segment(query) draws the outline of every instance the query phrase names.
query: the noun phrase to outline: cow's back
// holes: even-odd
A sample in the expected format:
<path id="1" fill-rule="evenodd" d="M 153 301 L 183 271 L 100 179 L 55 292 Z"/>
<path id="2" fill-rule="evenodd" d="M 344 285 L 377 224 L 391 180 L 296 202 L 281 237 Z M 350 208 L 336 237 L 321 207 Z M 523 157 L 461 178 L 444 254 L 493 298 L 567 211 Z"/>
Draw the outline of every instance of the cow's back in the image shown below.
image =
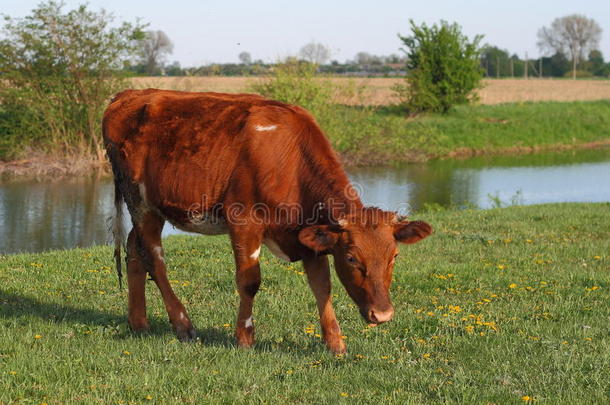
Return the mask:
<path id="1" fill-rule="evenodd" d="M 332 149 L 309 114 L 301 109 L 254 95 L 207 93 L 189 93 L 149 89 L 145 90 L 129 90 L 118 94 L 108 107 L 104 117 L 104 135 L 114 169 L 125 171 L 132 182 L 145 190 L 147 200 L 159 208 L 168 219 L 182 220 L 181 216 L 195 205 L 207 210 L 216 205 L 254 201 L 273 205 L 280 202 L 302 204 L 307 185 L 320 176 L 320 171 L 336 172 L 340 167 Z"/>

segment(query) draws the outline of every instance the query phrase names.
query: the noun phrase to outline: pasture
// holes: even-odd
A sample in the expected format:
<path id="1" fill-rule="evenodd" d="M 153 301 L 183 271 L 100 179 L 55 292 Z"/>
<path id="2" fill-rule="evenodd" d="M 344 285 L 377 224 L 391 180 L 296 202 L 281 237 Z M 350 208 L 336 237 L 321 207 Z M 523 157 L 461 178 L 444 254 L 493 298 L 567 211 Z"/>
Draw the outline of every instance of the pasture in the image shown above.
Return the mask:
<path id="1" fill-rule="evenodd" d="M 610 80 L 578 80 L 556 79 L 486 79 L 482 81 L 483 88 L 478 92 L 481 104 L 494 104 L 524 102 L 553 101 L 578 101 L 610 99 Z M 327 78 L 321 79 L 333 83 L 336 87 L 334 102 L 347 105 L 368 105 L 377 106 L 390 105 L 399 102 L 391 87 L 397 84 L 403 84 L 405 79 L 399 78 Z M 146 88 L 150 87 L 173 90 L 188 91 L 208 91 L 236 93 L 241 92 L 248 92 L 248 85 L 262 79 L 254 77 L 136 77 L 131 79 L 134 88 Z"/>
<path id="2" fill-rule="evenodd" d="M 394 321 L 369 329 L 335 277 L 333 281 L 336 311 L 348 346 L 348 355 L 332 356 L 321 342 L 315 303 L 299 264 L 282 263 L 263 249 L 262 260 L 263 283 L 254 305 L 258 341 L 252 350 L 235 349 L 232 335 L 238 299 L 235 289 L 232 256 L 227 237 L 171 236 L 165 244 L 170 279 L 194 321 L 202 342 L 185 345 L 175 340 L 155 285 L 148 283 L 150 333 L 134 336 L 126 325 L 126 290 L 118 291 L 110 247 L 0 256 L 0 403 L 103 403 L 126 404 L 155 403 L 333 403 L 338 401 L 360 403 L 604 403 L 610 399 L 610 256 L 610 204 L 558 204 L 483 210 L 425 212 L 413 217 L 431 222 L 437 233 L 417 245 L 402 247 L 395 272 L 392 296 L 396 311 Z"/>

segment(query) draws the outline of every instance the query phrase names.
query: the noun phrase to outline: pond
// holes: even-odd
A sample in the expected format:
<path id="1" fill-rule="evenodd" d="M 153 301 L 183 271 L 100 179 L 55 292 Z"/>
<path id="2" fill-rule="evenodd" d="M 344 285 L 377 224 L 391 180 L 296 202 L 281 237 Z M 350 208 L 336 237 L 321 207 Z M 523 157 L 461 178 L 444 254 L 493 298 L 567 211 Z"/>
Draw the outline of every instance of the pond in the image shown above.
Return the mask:
<path id="1" fill-rule="evenodd" d="M 417 210 L 430 205 L 489 208 L 501 204 L 532 204 L 556 202 L 595 202 L 610 201 L 610 149 L 514 156 L 479 157 L 463 160 L 443 160 L 397 167 L 363 168 L 351 169 L 349 174 L 365 203 L 393 210 Z M 108 219 L 113 211 L 113 186 L 110 178 L 89 178 L 35 181 L 16 181 L 0 183 L 0 253 L 29 252 L 87 246 L 109 242 Z M 166 224 L 164 235 L 180 232 Z"/>

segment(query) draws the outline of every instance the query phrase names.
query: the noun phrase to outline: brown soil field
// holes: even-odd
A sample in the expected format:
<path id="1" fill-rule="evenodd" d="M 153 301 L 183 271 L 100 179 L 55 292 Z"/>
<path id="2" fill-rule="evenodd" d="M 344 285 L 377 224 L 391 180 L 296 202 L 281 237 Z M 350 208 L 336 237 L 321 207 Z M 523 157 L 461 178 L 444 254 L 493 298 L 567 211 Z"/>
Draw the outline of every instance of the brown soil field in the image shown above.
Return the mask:
<path id="1" fill-rule="evenodd" d="M 579 80 L 555 79 L 485 79 L 479 94 L 481 104 L 495 104 L 515 102 L 538 101 L 566 101 L 610 99 L 610 80 Z M 398 99 L 392 89 L 394 85 L 403 83 L 403 79 L 391 78 L 328 78 L 323 80 L 327 80 L 336 85 L 335 100 L 340 103 L 354 105 L 386 105 L 396 103 Z M 241 92 L 247 92 L 249 84 L 264 79 L 248 77 L 137 77 L 132 79 L 134 88 L 146 88 L 150 87 L 186 91 L 208 91 L 236 93 Z"/>

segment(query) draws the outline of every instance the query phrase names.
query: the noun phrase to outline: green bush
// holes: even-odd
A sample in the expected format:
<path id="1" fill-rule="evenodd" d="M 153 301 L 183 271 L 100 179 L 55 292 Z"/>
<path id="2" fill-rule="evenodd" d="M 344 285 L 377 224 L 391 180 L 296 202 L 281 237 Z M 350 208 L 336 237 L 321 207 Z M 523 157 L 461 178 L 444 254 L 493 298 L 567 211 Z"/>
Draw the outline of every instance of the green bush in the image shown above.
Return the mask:
<path id="1" fill-rule="evenodd" d="M 113 17 L 105 12 L 92 12 L 81 6 L 74 10 L 64 13 L 61 4 L 51 1 L 40 5 L 28 16 L 22 19 L 5 18 L 5 24 L 0 39 L 0 77 L 3 84 L 0 88 L 0 157 L 7 158 L 16 157 L 27 148 L 66 153 L 92 154 L 100 159 L 104 158 L 100 124 L 102 113 L 111 95 L 125 87 L 120 71 L 134 50 L 137 39 L 141 37 L 141 26 L 124 23 L 118 26 L 113 25 Z"/>
<path id="2" fill-rule="evenodd" d="M 427 111 L 446 113 L 453 105 L 467 103 L 476 97 L 472 91 L 479 87 L 482 76 L 482 70 L 480 66 L 480 57 L 481 49 L 479 44 L 483 36 L 477 36 L 471 41 L 462 33 L 459 25 L 441 21 L 440 25 L 434 25 L 430 27 L 425 24 L 419 26 L 410 20 L 412 35 L 407 37 L 399 36 L 406 47 L 406 52 L 408 56 L 406 85 L 397 86 L 396 90 L 410 112 L 415 113 Z"/>
<path id="3" fill-rule="evenodd" d="M 315 115 L 322 113 L 330 107 L 333 88 L 332 83 L 319 80 L 316 77 L 317 65 L 307 62 L 297 60 L 293 58 L 290 58 L 285 61 L 274 66 L 270 77 L 264 79 L 256 82 L 250 85 L 250 90 L 269 98 L 291 104 L 297 105 L 307 109 Z"/>

